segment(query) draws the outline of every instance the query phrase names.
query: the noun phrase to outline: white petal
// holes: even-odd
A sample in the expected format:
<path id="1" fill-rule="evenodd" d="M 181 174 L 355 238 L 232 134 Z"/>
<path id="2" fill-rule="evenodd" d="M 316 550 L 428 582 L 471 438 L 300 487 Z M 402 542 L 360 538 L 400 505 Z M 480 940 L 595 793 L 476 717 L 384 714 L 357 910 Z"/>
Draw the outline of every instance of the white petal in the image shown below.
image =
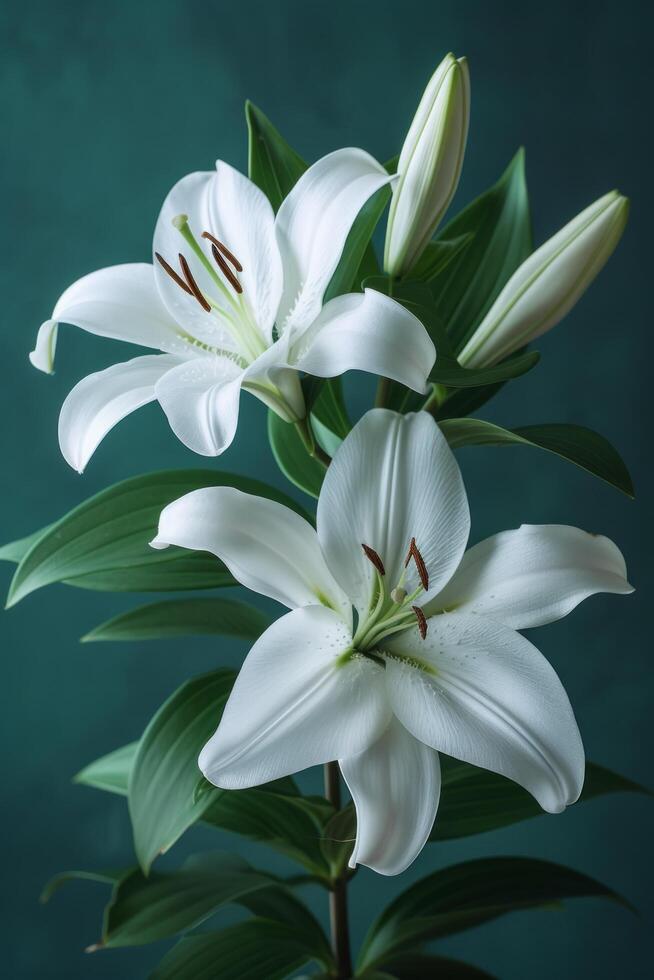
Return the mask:
<path id="1" fill-rule="evenodd" d="M 335 377 L 349 370 L 362 370 L 395 380 L 418 392 L 425 392 L 427 379 L 435 361 L 436 353 L 433 343 L 422 323 L 399 303 L 375 290 L 368 289 L 362 294 L 349 294 L 337 297 L 327 303 L 316 320 L 299 339 L 293 356 L 301 370 L 318 377 Z"/>
<path id="2" fill-rule="evenodd" d="M 357 819 L 357 835 L 355 847 L 350 860 L 350 868 L 362 863 L 383 875 L 399 875 L 414 861 L 427 841 L 433 825 L 439 801 L 441 781 L 438 753 L 413 736 L 394 718 L 383 735 L 369 748 L 358 755 L 340 761 L 340 767 L 356 807 Z"/>
<path id="3" fill-rule="evenodd" d="M 411 538 L 415 538 L 429 573 L 429 590 L 420 600 L 420 604 L 442 589 L 460 563 L 468 536 L 470 520 L 466 495 L 459 467 L 441 431 L 430 415 L 421 413 L 403 416 L 384 409 L 375 409 L 365 415 L 340 446 L 326 474 L 318 502 L 317 525 L 321 548 L 332 573 L 362 614 L 367 610 L 374 569 L 360 547 L 365 544 L 377 552 L 385 566 L 387 582 L 392 589 L 400 577 Z M 420 583 L 413 562 L 408 567 L 407 591 L 411 591 Z"/>
<path id="4" fill-rule="evenodd" d="M 223 452 L 232 442 L 237 428 L 242 371 L 227 357 L 207 356 L 195 358 L 178 365 L 162 377 L 156 386 L 156 395 L 175 434 L 189 448 L 200 455 L 215 456 Z"/>
<path id="5" fill-rule="evenodd" d="M 34 350 L 29 353 L 29 360 L 34 367 L 46 373 L 53 373 L 58 329 L 58 321 L 50 319 L 45 321 L 40 327 L 38 332 Z"/>
<path id="6" fill-rule="evenodd" d="M 233 316 L 240 307 L 236 295 L 213 259 L 210 242 L 202 237 L 203 232 L 209 232 L 226 246 L 244 267 L 238 276 L 243 288 L 243 301 L 247 303 L 259 329 L 269 342 L 282 288 L 281 262 L 275 238 L 273 210 L 265 195 L 249 180 L 226 163 L 218 160 L 215 172 L 196 172 L 183 177 L 171 190 L 164 203 L 155 229 L 153 247 L 177 271 L 179 252 L 184 255 L 203 294 Z M 206 313 L 194 297 L 185 293 L 155 260 L 158 286 L 166 305 L 194 336 L 222 349 L 234 349 L 234 339 L 215 315 Z M 208 270 L 172 221 L 180 215 L 187 215 L 189 227 L 207 260 Z M 224 283 L 225 292 L 217 285 L 216 278 Z"/>
<path id="7" fill-rule="evenodd" d="M 277 325 L 282 329 L 307 327 L 314 320 L 320 311 L 323 296 L 340 259 L 347 236 L 361 208 L 374 193 L 393 179 L 369 154 L 355 147 L 335 151 L 320 159 L 304 173 L 280 207 L 276 221 L 277 240 L 282 257 L 284 272 L 284 284 Z"/>
<path id="8" fill-rule="evenodd" d="M 384 670 L 370 659 L 357 656 L 344 662 L 342 656 L 351 644 L 351 633 L 335 612 L 317 606 L 296 609 L 275 622 L 252 647 L 238 676 L 217 731 L 202 750 L 198 764 L 208 780 L 221 788 L 236 789 L 258 785 L 312 766 L 361 752 L 379 736 L 390 720 L 390 711 L 384 689 Z"/>
<path id="9" fill-rule="evenodd" d="M 534 627 L 562 618 L 586 598 L 600 592 L 627 594 L 633 591 L 626 578 L 626 566 L 621 552 L 610 539 L 572 527 L 557 525 L 522 525 L 519 529 L 502 532 L 481 542 L 466 552 L 459 569 L 440 595 L 436 596 L 425 610 L 426 615 L 446 609 L 477 613 L 492 617 L 515 629 Z"/>
<path id="10" fill-rule="evenodd" d="M 70 392 L 63 404 L 59 419 L 59 442 L 63 456 L 72 467 L 81 473 L 101 441 L 116 424 L 131 412 L 155 399 L 155 383 L 179 361 L 170 355 L 145 355 L 90 375 L 81 380 Z"/>
<path id="11" fill-rule="evenodd" d="M 583 785 L 585 767 L 583 745 L 570 703 L 557 675 L 541 653 L 521 635 L 495 621 L 470 614 L 454 613 L 430 618 L 425 642 L 412 630 L 383 644 L 391 653 L 425 663 L 425 670 L 397 659 L 389 659 L 386 670 L 389 695 L 395 714 L 415 737 L 452 757 L 504 775 L 525 787 L 548 812 L 559 812 L 578 799 Z"/>
<path id="12" fill-rule="evenodd" d="M 99 270 L 83 277 L 67 288 L 56 303 L 51 319 L 44 322 L 39 331 L 35 349 L 30 355 L 30 361 L 36 368 L 50 373 L 53 369 L 58 322 L 63 322 L 72 324 L 90 333 L 157 349 L 172 351 L 179 347 L 178 333 L 179 328 L 162 303 L 157 292 L 152 266 L 144 263 L 115 266 Z"/>
<path id="13" fill-rule="evenodd" d="M 213 553 L 226 564 L 236 579 L 247 588 L 277 600 L 290 608 L 320 603 L 338 611 L 347 624 L 351 624 L 351 607 L 345 595 L 335 582 L 323 559 L 315 531 L 307 521 L 280 503 L 240 491 L 231 487 L 208 487 L 191 492 L 168 505 L 160 515 L 158 533 L 153 543 L 154 548 L 172 545 Z"/>

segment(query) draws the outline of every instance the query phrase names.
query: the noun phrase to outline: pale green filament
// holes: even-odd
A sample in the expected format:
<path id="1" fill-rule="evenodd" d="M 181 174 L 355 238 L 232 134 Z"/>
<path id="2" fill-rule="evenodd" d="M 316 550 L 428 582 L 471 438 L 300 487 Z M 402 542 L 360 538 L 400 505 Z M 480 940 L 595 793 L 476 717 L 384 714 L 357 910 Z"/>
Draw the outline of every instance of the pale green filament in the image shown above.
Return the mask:
<path id="1" fill-rule="evenodd" d="M 181 213 L 172 219 L 173 224 L 200 261 L 213 282 L 229 305 L 231 312 L 223 308 L 210 296 L 206 297 L 216 314 L 227 323 L 227 328 L 249 363 L 257 359 L 267 348 L 265 341 L 251 314 L 249 306 L 243 295 L 232 291 L 222 279 L 207 257 L 190 228 L 187 215 Z"/>

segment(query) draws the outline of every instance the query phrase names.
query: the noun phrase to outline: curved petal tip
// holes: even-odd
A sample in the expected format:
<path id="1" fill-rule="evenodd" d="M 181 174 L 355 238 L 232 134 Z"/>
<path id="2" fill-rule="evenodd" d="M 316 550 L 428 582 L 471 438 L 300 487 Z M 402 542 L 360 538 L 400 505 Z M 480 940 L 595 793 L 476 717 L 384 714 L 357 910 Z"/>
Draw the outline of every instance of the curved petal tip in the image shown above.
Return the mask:
<path id="1" fill-rule="evenodd" d="M 52 374 L 54 370 L 54 364 L 58 327 L 58 321 L 54 320 L 46 320 L 39 329 L 34 350 L 29 353 L 29 359 L 31 363 L 35 368 L 48 374 Z"/>

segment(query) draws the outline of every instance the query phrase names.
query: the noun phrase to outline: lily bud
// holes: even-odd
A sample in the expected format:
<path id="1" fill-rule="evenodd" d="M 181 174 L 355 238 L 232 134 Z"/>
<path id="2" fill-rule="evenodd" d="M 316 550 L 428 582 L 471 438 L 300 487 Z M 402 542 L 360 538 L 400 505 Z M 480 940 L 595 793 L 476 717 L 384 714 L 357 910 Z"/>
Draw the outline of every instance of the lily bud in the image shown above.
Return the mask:
<path id="1" fill-rule="evenodd" d="M 628 199 L 613 190 L 599 199 L 583 211 L 525 260 L 509 280 L 459 355 L 460 363 L 468 367 L 491 366 L 553 327 L 569 312 L 600 271 L 614 250 L 625 228 L 629 209 Z"/>
<path id="2" fill-rule="evenodd" d="M 408 271 L 415 263 L 428 243 L 454 195 L 460 176 L 468 129 L 470 98 L 469 74 L 466 60 L 448 54 L 434 73 L 424 93 L 404 143 L 398 162 L 399 179 L 394 187 L 387 228 L 384 259 L 384 271 L 391 276 L 398 276 Z"/>

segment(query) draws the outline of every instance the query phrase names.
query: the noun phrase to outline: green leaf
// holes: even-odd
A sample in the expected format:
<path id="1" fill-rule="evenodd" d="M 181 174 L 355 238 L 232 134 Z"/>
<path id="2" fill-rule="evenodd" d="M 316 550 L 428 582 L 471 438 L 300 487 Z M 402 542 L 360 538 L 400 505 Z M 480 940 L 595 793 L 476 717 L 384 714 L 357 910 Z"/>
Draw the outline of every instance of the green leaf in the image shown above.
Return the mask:
<path id="1" fill-rule="evenodd" d="M 501 776 L 476 767 L 441 756 L 442 770 L 442 793 L 437 817 L 430 837 L 431 841 L 453 839 L 490 831 L 541 815 L 543 810 L 528 792 L 517 784 Z M 597 764 L 587 763 L 585 783 L 580 802 L 603 795 L 620 792 L 648 793 L 648 789 Z"/>
<path id="2" fill-rule="evenodd" d="M 411 271 L 411 277 L 423 282 L 428 282 L 444 271 L 447 266 L 470 244 L 474 237 L 472 231 L 455 238 L 432 241 L 426 247 L 421 257 Z"/>
<path id="3" fill-rule="evenodd" d="M 151 976 L 151 980 L 240 980 L 282 980 L 317 956 L 301 932 L 291 927 L 264 919 L 255 918 L 219 932 L 212 932 L 184 938 L 165 956 Z"/>
<path id="4" fill-rule="evenodd" d="M 136 855 L 143 870 L 147 873 L 156 856 L 170 848 L 191 824 L 200 818 L 211 803 L 211 794 L 205 794 L 195 801 L 194 792 L 198 779 L 197 759 L 200 750 L 216 729 L 235 677 L 234 671 L 219 670 L 186 682 L 168 699 L 151 720 L 139 743 L 129 781 L 128 798 Z"/>
<path id="5" fill-rule="evenodd" d="M 203 820 L 211 825 L 264 843 L 301 864 L 312 873 L 323 878 L 329 878 L 329 866 L 324 857 L 321 846 L 325 825 L 334 812 L 332 806 L 321 797 L 308 797 L 292 792 L 276 791 L 274 783 L 261 787 L 243 790 L 214 790 L 211 803 L 203 815 Z"/>
<path id="6" fill-rule="evenodd" d="M 324 304 L 335 297 L 358 288 L 367 270 L 361 268 L 365 254 L 379 220 L 390 198 L 391 190 L 387 187 L 382 187 L 365 203 L 354 222 L 347 237 L 339 263 L 325 292 L 323 300 Z M 367 263 L 371 262 L 369 257 Z"/>
<path id="7" fill-rule="evenodd" d="M 377 972 L 371 973 L 366 971 L 362 976 L 369 980 L 382 980 L 383 976 L 391 980 L 425 980 L 432 977 L 441 980 L 495 980 L 494 976 L 475 966 L 459 961 L 437 956 L 433 956 L 419 952 L 406 954 L 386 964 L 384 968 L 392 972 L 382 974 Z"/>
<path id="8" fill-rule="evenodd" d="M 618 489 L 630 497 L 634 497 L 634 489 L 628 470 L 615 448 L 602 435 L 584 427 L 563 423 L 527 426 L 509 430 L 488 422 L 473 418 L 446 419 L 439 423 L 451 447 L 456 448 L 467 445 L 524 445 L 544 449 L 572 462 Z"/>
<path id="9" fill-rule="evenodd" d="M 115 485 L 87 500 L 56 522 L 39 537 L 20 562 L 10 587 L 7 606 L 12 606 L 36 589 L 58 582 L 85 588 L 107 591 L 174 591 L 234 585 L 235 581 L 215 556 L 172 547 L 160 550 L 152 549 L 149 544 L 156 532 L 159 516 L 164 506 L 186 493 L 199 487 L 228 485 L 281 502 L 298 511 L 300 507 L 283 493 L 250 478 L 207 470 L 178 470 L 161 472 L 129 479 Z"/>
<path id="10" fill-rule="evenodd" d="M 279 418 L 274 412 L 268 411 L 268 435 L 271 448 L 277 464 L 284 475 L 296 486 L 312 497 L 318 497 L 325 471 L 323 464 L 309 455 L 305 446 L 295 427 Z"/>
<path id="11" fill-rule="evenodd" d="M 298 862 L 313 874 L 325 878 L 330 875 L 321 847 L 325 826 L 333 813 L 331 805 L 321 797 L 303 797 L 290 777 L 251 789 L 227 791 L 218 790 L 201 777 L 197 769 L 197 750 L 189 768 L 190 797 L 184 797 L 186 820 L 181 832 L 198 819 L 216 828 L 229 831 L 264 843 Z M 97 760 L 86 767 L 75 777 L 75 783 L 127 796 L 130 776 L 139 743 L 132 743 Z"/>
<path id="12" fill-rule="evenodd" d="M 38 539 L 44 535 L 49 529 L 51 525 L 45 527 L 22 538 L 6 544 L 0 548 L 0 561 L 6 561 L 18 564 L 28 552 Z"/>
<path id="13" fill-rule="evenodd" d="M 464 368 L 454 359 L 450 359 L 445 356 L 438 356 L 429 378 L 431 382 L 457 388 L 479 387 L 501 383 L 520 376 L 531 370 L 540 361 L 540 355 L 536 350 L 514 355 L 491 367 L 475 369 Z"/>
<path id="14" fill-rule="evenodd" d="M 139 868 L 132 870 L 117 884 L 106 911 L 101 945 L 108 947 L 130 946 L 151 943 L 177 934 L 199 925 L 223 905 L 238 903 L 249 893 L 274 886 L 273 879 L 255 870 L 241 858 L 227 854 L 212 853 L 189 858 L 180 870 L 165 873 L 153 872 L 146 878 Z"/>
<path id="15" fill-rule="evenodd" d="M 274 210 L 278 210 L 281 203 L 307 168 L 307 164 L 290 146 L 261 110 L 248 100 L 245 109 L 249 140 L 248 149 L 248 171 L 250 179 L 266 194 Z"/>
<path id="16" fill-rule="evenodd" d="M 338 877 L 347 867 L 356 839 L 356 813 L 353 804 L 351 804 L 334 814 L 324 827 L 321 849 L 325 859 L 328 864 L 332 878 Z"/>
<path id="17" fill-rule="evenodd" d="M 112 618 L 98 626 L 82 637 L 81 642 L 150 640 L 193 635 L 231 635 L 255 641 L 271 623 L 270 617 L 249 604 L 216 598 L 193 598 L 164 601 L 140 606 Z"/>
<path id="18" fill-rule="evenodd" d="M 127 796 L 129 779 L 138 747 L 139 742 L 132 742 L 94 761 L 84 768 L 72 780 L 76 783 Z"/>
<path id="19" fill-rule="evenodd" d="M 446 226 L 437 238 L 438 242 L 450 242 L 470 233 L 474 236 L 464 249 L 430 283 L 436 304 L 456 351 L 460 351 L 511 275 L 532 251 L 531 221 L 524 169 L 524 152 L 520 149 L 498 182 L 493 187 L 470 204 Z"/>
<path id="20" fill-rule="evenodd" d="M 120 881 L 125 874 L 125 871 L 111 871 L 93 872 L 81 870 L 71 870 L 59 874 L 53 877 L 44 887 L 39 898 L 40 902 L 44 903 L 48 902 L 56 891 L 63 885 L 74 880 L 79 880 L 96 882 L 113 885 Z"/>
<path id="21" fill-rule="evenodd" d="M 527 858 L 499 857 L 473 860 L 438 871 L 414 884 L 389 905 L 372 927 L 363 945 L 360 958 L 361 967 L 383 964 L 396 957 L 398 953 L 419 943 L 449 935 L 486 922 L 513 911 L 546 906 L 574 897 L 598 896 L 611 899 L 626 906 L 626 901 L 609 888 L 579 872 L 550 862 Z"/>

